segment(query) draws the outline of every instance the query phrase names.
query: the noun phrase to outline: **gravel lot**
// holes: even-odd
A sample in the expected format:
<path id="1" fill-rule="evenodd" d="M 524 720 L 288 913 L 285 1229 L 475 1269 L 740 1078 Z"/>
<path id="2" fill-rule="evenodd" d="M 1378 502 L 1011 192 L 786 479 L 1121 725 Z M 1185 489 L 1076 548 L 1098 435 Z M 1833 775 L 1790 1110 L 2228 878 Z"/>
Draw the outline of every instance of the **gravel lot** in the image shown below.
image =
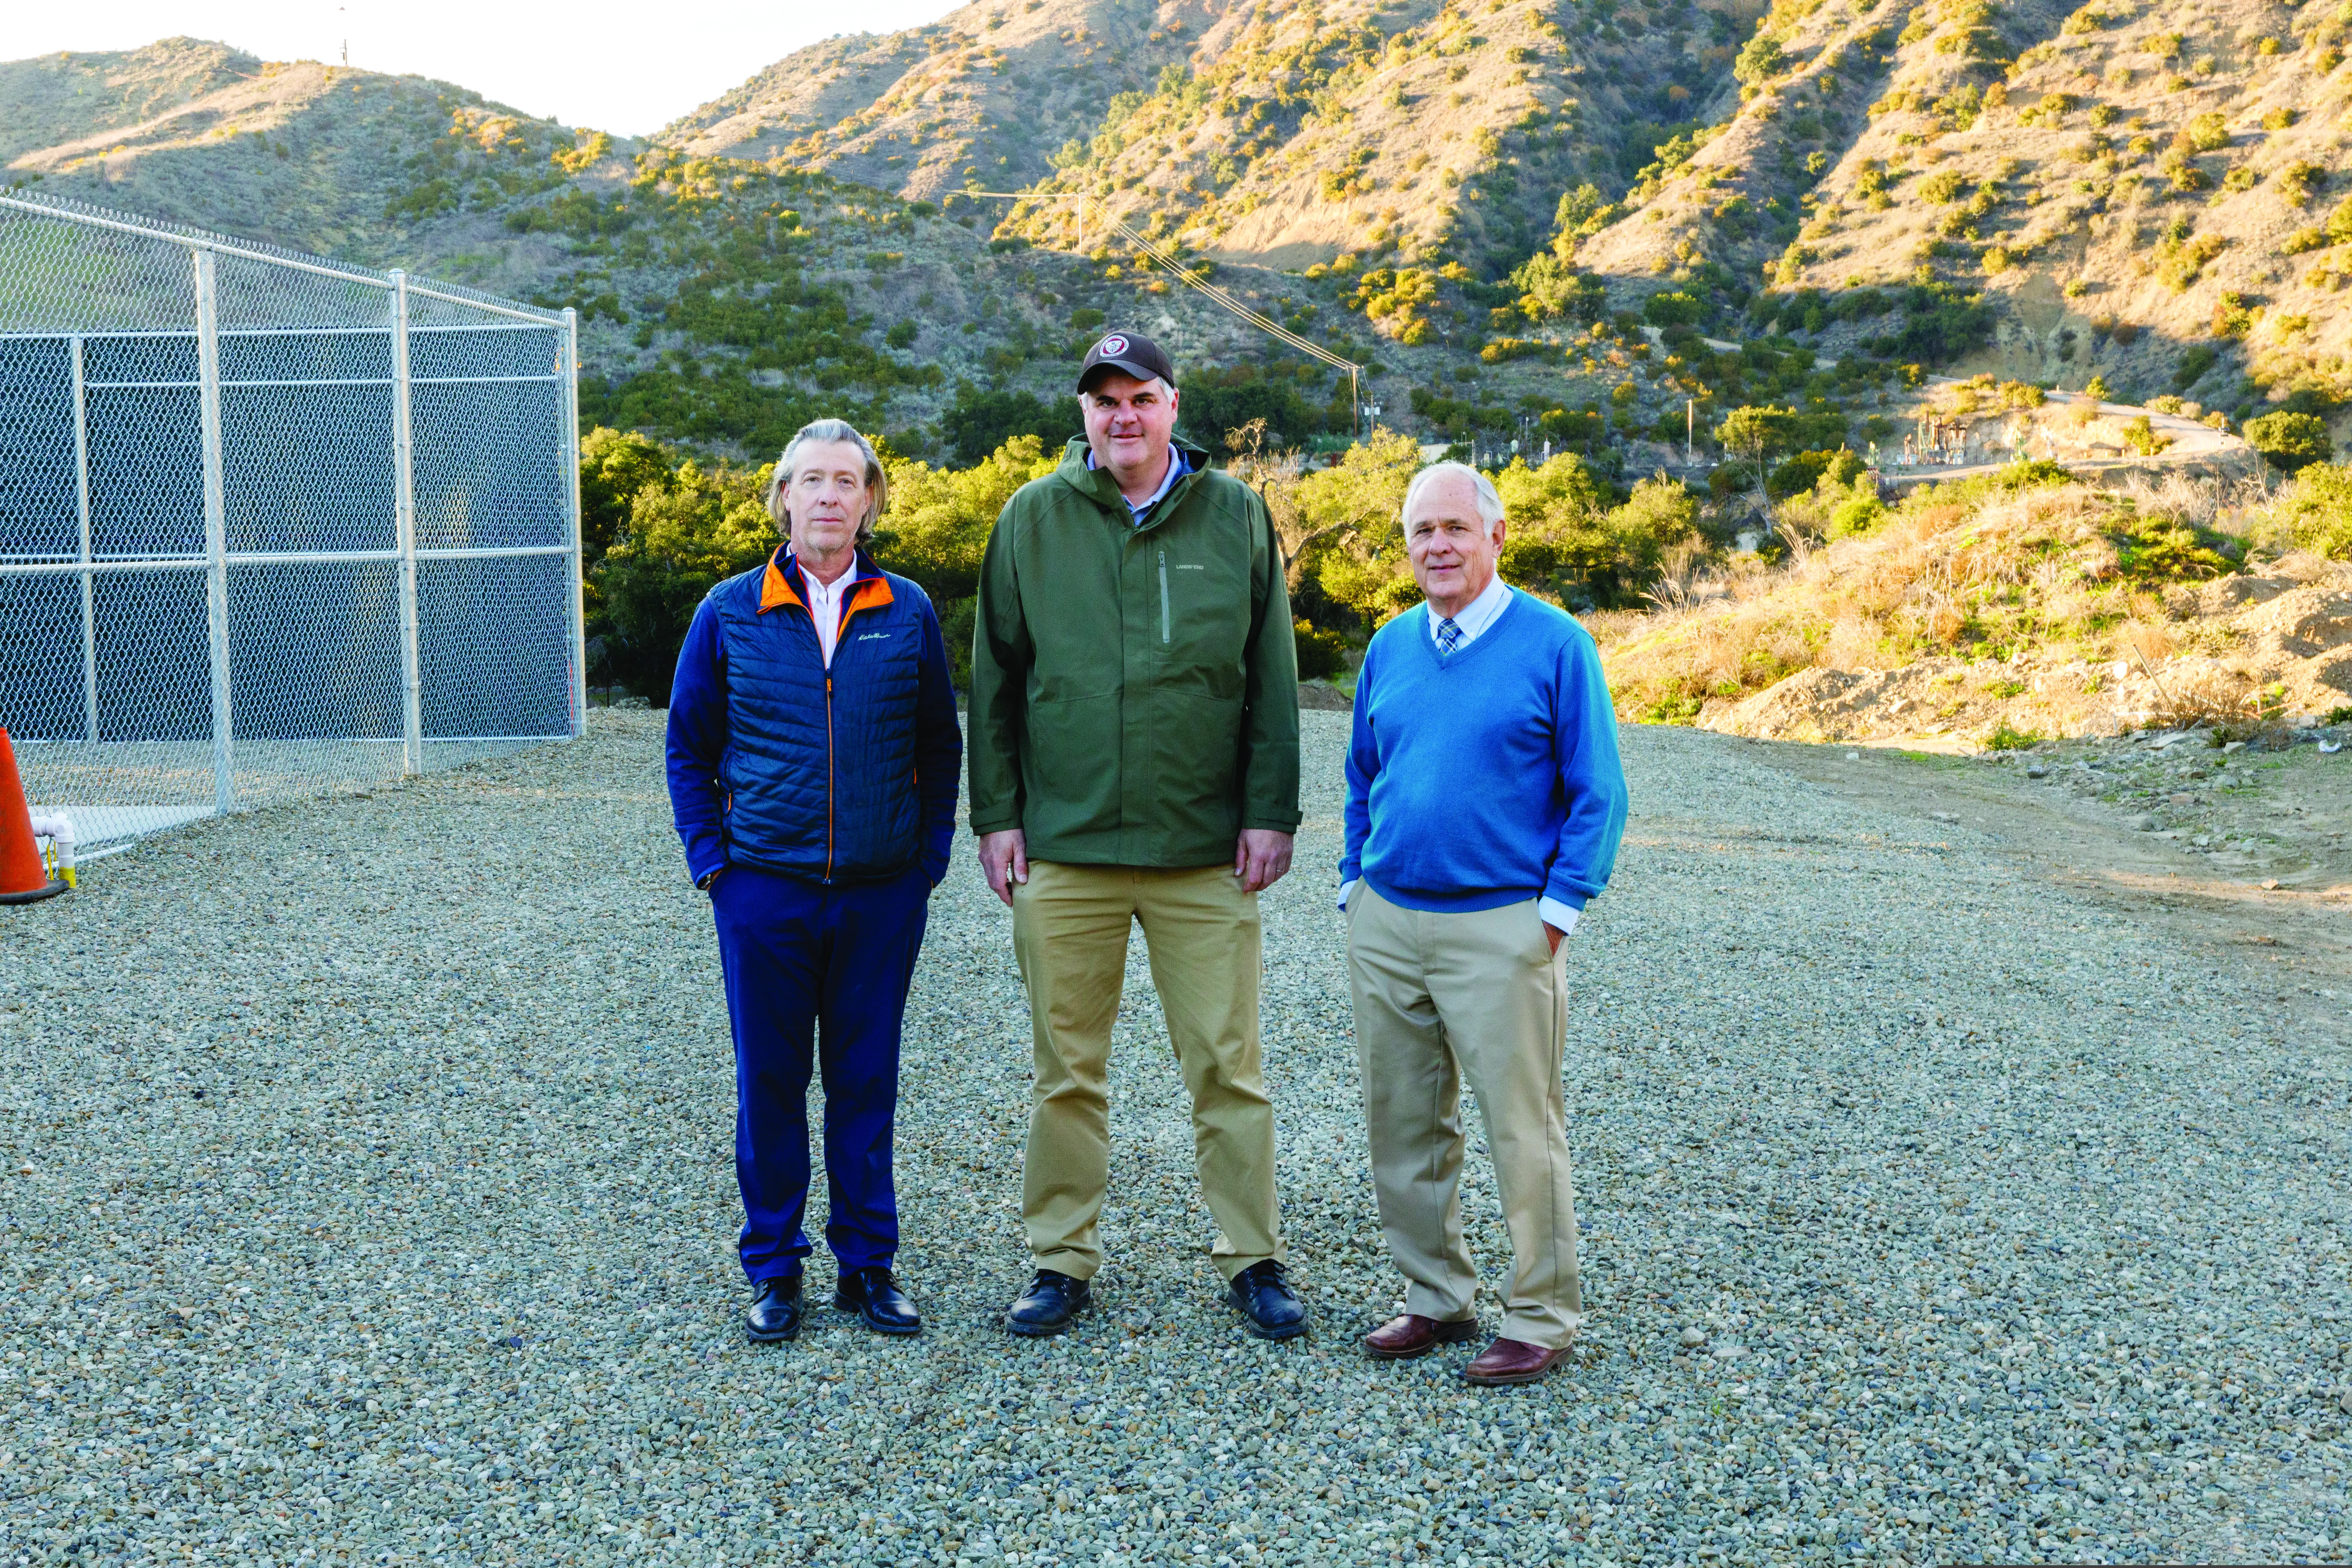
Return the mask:
<path id="1" fill-rule="evenodd" d="M 1616 885 L 1574 938 L 1570 1086 L 1592 1326 L 1575 1367 L 1530 1390 L 1466 1390 L 1463 1348 L 1405 1365 L 1368 1364 L 1353 1344 L 1401 1292 L 1379 1247 L 1364 1161 L 1332 883 L 1345 715 L 1307 714 L 1312 798 L 1298 873 L 1269 895 L 1268 1074 L 1282 1122 L 1285 1205 L 1318 1331 L 1286 1347 L 1250 1341 L 1217 1300 L 1178 1085 L 1136 953 L 1114 1115 L 1116 1184 L 1097 1314 L 1066 1341 L 1014 1343 L 995 1324 L 1027 1269 L 1015 1211 L 1028 1047 L 1006 923 L 965 853 L 935 910 L 910 1024 L 899 1153 L 905 1277 L 930 1325 L 918 1342 L 883 1342 L 821 1309 L 798 1344 L 755 1351 L 739 1334 L 729 1055 L 707 910 L 681 877 L 657 771 L 659 714 L 600 714 L 594 737 L 387 791 L 196 826 L 93 867 L 80 894 L 0 918 L 0 1562 L 426 1563 L 1286 1563 L 2325 1560 L 2347 1556 L 2347 1042 L 2279 1022 L 2262 975 L 2229 958 L 2189 952 L 2019 869 L 1970 828 L 1839 797 L 1772 770 L 1748 742 L 1685 731 L 1628 731 L 1636 813 Z M 1481 1152 L 1465 1195 L 1482 1258 L 1505 1258 Z"/>

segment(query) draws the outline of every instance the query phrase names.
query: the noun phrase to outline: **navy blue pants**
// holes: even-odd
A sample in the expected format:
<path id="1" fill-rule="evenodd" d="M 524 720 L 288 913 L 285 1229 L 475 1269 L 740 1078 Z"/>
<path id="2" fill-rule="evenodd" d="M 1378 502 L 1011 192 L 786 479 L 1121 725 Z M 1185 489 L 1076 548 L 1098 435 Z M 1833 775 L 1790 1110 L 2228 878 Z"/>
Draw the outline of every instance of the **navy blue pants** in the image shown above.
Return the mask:
<path id="1" fill-rule="evenodd" d="M 843 1271 L 892 1264 L 898 1238 L 892 1159 L 901 1024 L 911 975 L 926 928 L 929 879 L 919 864 L 892 881 L 828 887 L 740 865 L 729 868 L 711 887 L 737 1067 L 736 1163 L 745 1217 L 738 1249 L 750 1281 L 798 1275 L 812 1247 L 803 1226 L 811 1178 L 806 1097 L 814 1062 L 824 1089 L 824 1142 L 830 1205 L 825 1237 Z"/>

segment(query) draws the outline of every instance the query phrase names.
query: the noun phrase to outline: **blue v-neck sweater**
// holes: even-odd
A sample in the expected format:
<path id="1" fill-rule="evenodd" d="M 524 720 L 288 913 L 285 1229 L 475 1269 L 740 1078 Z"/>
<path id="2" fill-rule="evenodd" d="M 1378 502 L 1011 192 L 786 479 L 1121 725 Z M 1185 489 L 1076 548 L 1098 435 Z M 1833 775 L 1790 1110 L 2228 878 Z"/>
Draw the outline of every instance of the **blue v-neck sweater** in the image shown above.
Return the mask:
<path id="1" fill-rule="evenodd" d="M 1594 642 L 1572 616 L 1515 589 L 1507 606 L 1478 638 L 1443 657 L 1434 647 L 1425 605 L 1398 616 L 1375 633 L 1358 678 L 1349 756 L 1341 880 L 1363 878 L 1393 904 L 1423 911 L 1475 911 L 1549 896 L 1579 910 L 1606 885 L 1622 837 L 1628 805 L 1612 710 Z"/>

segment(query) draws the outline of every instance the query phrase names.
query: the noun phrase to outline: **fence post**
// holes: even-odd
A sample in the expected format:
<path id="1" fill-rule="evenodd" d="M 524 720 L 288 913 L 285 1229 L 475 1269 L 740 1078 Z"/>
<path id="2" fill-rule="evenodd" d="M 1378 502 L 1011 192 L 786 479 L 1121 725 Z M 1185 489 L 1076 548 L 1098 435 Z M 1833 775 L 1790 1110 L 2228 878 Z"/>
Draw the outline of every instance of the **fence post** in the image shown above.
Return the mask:
<path id="1" fill-rule="evenodd" d="M 585 664 L 583 558 L 579 479 L 580 462 L 577 402 L 577 310 L 572 307 L 564 308 L 563 373 L 560 387 L 560 410 L 562 425 L 558 447 L 567 479 L 571 556 L 570 611 L 571 626 L 572 734 L 576 739 L 586 734 L 587 672 Z"/>
<path id="2" fill-rule="evenodd" d="M 232 699 L 227 595 L 225 486 L 217 309 L 214 255 L 203 247 L 191 247 L 194 268 L 204 500 L 207 561 L 207 605 L 215 812 L 225 815 L 233 808 L 235 795 L 233 765 Z"/>
<path id="3" fill-rule="evenodd" d="M 399 559 L 403 710 L 403 775 L 413 776 L 422 772 L 421 670 L 415 519 L 414 495 L 411 384 L 407 286 L 404 269 L 391 271 L 393 422 L 396 538 Z"/>
<path id="4" fill-rule="evenodd" d="M 99 727 L 93 574 L 90 569 L 93 548 L 92 512 L 89 462 L 85 340 L 78 333 L 71 340 L 72 394 L 74 409 L 79 527 L 79 590 L 81 602 L 85 723 L 85 742 L 95 745 L 100 740 Z"/>

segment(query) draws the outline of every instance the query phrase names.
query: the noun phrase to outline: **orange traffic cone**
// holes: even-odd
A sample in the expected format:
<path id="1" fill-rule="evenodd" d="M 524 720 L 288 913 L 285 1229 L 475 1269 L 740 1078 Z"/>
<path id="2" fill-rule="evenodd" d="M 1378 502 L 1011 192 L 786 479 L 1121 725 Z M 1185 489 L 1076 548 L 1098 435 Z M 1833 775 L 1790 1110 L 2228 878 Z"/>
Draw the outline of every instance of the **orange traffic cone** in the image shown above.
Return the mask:
<path id="1" fill-rule="evenodd" d="M 0 904 L 30 903 L 66 891 L 66 882 L 51 879 L 34 838 L 26 799 L 23 792 L 7 731 L 0 728 Z"/>

